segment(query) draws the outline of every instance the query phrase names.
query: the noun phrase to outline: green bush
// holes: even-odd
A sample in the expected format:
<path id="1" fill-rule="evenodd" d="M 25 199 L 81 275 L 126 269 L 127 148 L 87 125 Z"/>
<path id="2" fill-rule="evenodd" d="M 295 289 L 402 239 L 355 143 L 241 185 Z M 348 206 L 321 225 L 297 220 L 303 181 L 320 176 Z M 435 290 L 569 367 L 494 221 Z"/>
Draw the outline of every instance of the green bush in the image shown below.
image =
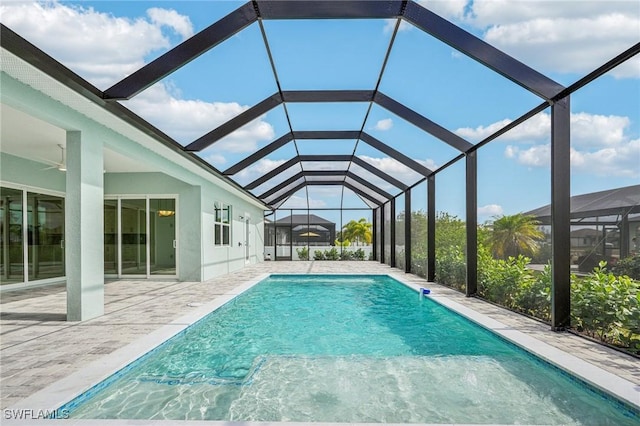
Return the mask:
<path id="1" fill-rule="evenodd" d="M 550 300 L 551 288 L 551 280 L 552 278 L 550 265 L 546 265 L 542 272 L 537 272 L 531 271 L 534 279 L 523 282 L 516 296 L 516 305 L 519 310 L 527 314 L 545 321 L 550 321 L 550 312 L 551 304 Z"/>
<path id="2" fill-rule="evenodd" d="M 364 260 L 365 258 L 365 252 L 362 248 L 358 248 L 354 253 L 353 255 L 356 260 Z"/>
<path id="3" fill-rule="evenodd" d="M 354 257 L 353 252 L 352 252 L 348 250 L 343 250 L 341 254 L 340 255 L 340 260 L 352 260 Z"/>
<path id="4" fill-rule="evenodd" d="M 611 268 L 611 272 L 617 275 L 625 275 L 631 278 L 636 280 L 640 280 L 640 254 L 635 254 L 635 255 L 627 257 L 619 261 Z"/>
<path id="5" fill-rule="evenodd" d="M 625 275 L 619 276 L 605 270 L 603 261 L 591 274 L 583 278 L 572 277 L 572 307 L 571 311 L 573 327 L 578 331 L 612 344 L 628 348 L 631 352 L 640 353 L 640 282 L 636 281 Z"/>
<path id="6" fill-rule="evenodd" d="M 339 260 L 340 256 L 338 251 L 336 247 L 334 247 L 329 250 L 325 250 L 324 252 L 324 256 L 326 260 Z"/>
<path id="7" fill-rule="evenodd" d="M 466 265 L 465 254 L 460 247 L 454 246 L 439 250 L 436 255 L 435 275 L 435 279 L 437 283 L 452 287 L 460 291 L 464 291 L 466 279 Z"/>
<path id="8" fill-rule="evenodd" d="M 314 260 L 325 260 L 325 256 L 323 251 L 321 250 L 318 250 L 314 251 L 314 256 L 313 254 Z"/>
<path id="9" fill-rule="evenodd" d="M 309 260 L 309 251 L 307 247 L 306 246 L 301 248 L 296 248 L 296 251 L 300 260 Z"/>
<path id="10" fill-rule="evenodd" d="M 490 257 L 479 263 L 478 276 L 478 292 L 481 297 L 509 308 L 520 310 L 519 302 L 523 287 L 531 287 L 535 279 L 532 272 L 526 267 L 530 260 L 529 258 L 520 255 L 517 257 L 509 257 L 505 260 L 499 259 L 494 259 Z"/>

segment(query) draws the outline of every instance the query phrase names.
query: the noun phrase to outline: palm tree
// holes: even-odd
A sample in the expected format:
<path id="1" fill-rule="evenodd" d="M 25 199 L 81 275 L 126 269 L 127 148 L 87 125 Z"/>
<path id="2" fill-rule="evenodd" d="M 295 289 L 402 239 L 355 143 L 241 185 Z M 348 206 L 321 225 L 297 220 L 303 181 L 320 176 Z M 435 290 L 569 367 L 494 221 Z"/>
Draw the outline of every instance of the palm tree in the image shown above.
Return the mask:
<path id="1" fill-rule="evenodd" d="M 539 224 L 535 217 L 520 213 L 513 215 L 506 215 L 496 218 L 491 226 L 491 232 L 488 238 L 489 245 L 494 256 L 498 258 L 506 259 L 510 256 L 516 257 L 520 255 L 532 256 L 536 254 L 540 247 L 539 243 L 544 239 L 544 233 L 537 228 Z"/>
<path id="2" fill-rule="evenodd" d="M 372 224 L 367 221 L 366 218 L 362 218 L 358 221 L 352 220 L 345 225 L 344 225 L 342 230 L 341 235 L 343 239 L 357 242 L 357 246 L 361 241 L 365 241 L 368 244 L 370 244 L 372 240 Z"/>

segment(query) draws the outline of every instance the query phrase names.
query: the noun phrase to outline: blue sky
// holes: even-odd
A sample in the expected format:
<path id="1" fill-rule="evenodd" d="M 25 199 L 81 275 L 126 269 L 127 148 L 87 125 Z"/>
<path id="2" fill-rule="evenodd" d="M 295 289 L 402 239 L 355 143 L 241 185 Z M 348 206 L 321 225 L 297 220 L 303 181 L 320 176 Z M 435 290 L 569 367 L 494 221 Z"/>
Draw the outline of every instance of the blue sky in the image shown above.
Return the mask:
<path id="1" fill-rule="evenodd" d="M 28 2 L 4 1 L 0 7 L 0 21 L 103 90 L 244 3 L 224 1 L 154 1 Z M 570 84 L 640 40 L 640 7 L 636 1 L 555 1 L 454 0 L 419 2 L 428 8 L 562 84 Z M 541 99 L 410 25 L 401 25 L 380 85 L 381 91 L 474 144 L 540 103 Z M 278 91 L 258 25 L 252 25 L 124 104 L 184 145 Z M 380 20 L 310 20 L 304 21 L 263 21 L 282 90 L 317 89 L 374 89 L 396 21 Z M 640 183 L 640 58 L 635 58 L 572 96 L 572 194 L 578 194 Z M 482 222 L 496 215 L 527 211 L 549 202 L 549 109 L 479 150 L 479 217 Z M 294 130 L 363 130 L 434 170 L 456 155 L 457 151 L 375 104 L 364 123 L 368 103 L 342 104 L 286 104 Z M 400 163 L 361 142 L 342 140 L 338 141 L 298 141 L 281 148 L 250 169 L 233 177 L 244 185 L 295 155 L 296 147 L 301 154 L 353 153 L 406 183 L 415 183 L 420 177 Z M 284 106 L 279 106 L 200 154 L 221 171 L 289 131 Z M 464 217 L 464 167 L 461 163 L 437 175 L 437 209 Z M 340 187 L 308 187 L 310 208 L 339 207 Z M 291 198 L 285 205 L 292 208 L 307 207 L 307 189 Z M 351 170 L 394 194 L 399 192 L 359 168 Z M 414 209 L 426 208 L 424 184 L 413 193 Z M 357 197 L 346 190 L 345 205 L 367 207 Z M 305 164 L 305 170 L 326 166 L 321 164 Z M 267 190 L 268 185 L 256 189 L 256 195 Z M 276 182 L 296 173 L 297 167 Z"/>

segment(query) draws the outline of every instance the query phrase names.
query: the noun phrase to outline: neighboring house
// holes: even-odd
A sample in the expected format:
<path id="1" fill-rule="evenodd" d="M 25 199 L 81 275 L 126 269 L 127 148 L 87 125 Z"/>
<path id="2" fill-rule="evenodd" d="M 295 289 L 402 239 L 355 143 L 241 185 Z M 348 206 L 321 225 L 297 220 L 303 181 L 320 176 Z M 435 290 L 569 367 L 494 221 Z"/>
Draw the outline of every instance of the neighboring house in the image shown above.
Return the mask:
<path id="1" fill-rule="evenodd" d="M 202 281 L 263 260 L 264 246 L 264 204 L 199 159 L 196 155 L 183 151 L 175 142 L 116 102 L 104 102 L 99 90 L 33 46 L 17 36 L 5 42 L 16 48 L 1 50 L 0 113 L 1 117 L 0 182 L 0 291 L 61 282 L 67 282 L 68 320 L 84 320 L 101 315 L 104 310 L 104 278 L 169 279 L 184 281 Z"/>
<path id="2" fill-rule="evenodd" d="M 601 261 L 614 263 L 633 254 L 637 253 L 637 242 L 640 238 L 640 185 L 635 185 L 591 193 L 578 195 L 571 197 L 571 220 L 572 230 L 570 234 L 571 244 L 572 261 L 581 272 L 590 272 Z M 542 225 L 549 225 L 551 220 L 550 206 L 549 205 L 524 213 L 536 217 Z"/>
<path id="3" fill-rule="evenodd" d="M 572 248 L 586 248 L 595 247 L 602 238 L 602 232 L 595 229 L 589 228 L 579 229 L 571 231 L 570 235 Z"/>
<path id="4" fill-rule="evenodd" d="M 265 221 L 265 234 L 267 237 L 265 245 L 265 251 L 270 254 L 275 253 L 275 260 L 291 259 L 293 252 L 293 247 L 306 246 L 330 246 L 335 244 L 336 234 L 336 224 L 328 220 L 313 214 L 294 214 L 279 219 L 274 222 L 269 222 Z"/>

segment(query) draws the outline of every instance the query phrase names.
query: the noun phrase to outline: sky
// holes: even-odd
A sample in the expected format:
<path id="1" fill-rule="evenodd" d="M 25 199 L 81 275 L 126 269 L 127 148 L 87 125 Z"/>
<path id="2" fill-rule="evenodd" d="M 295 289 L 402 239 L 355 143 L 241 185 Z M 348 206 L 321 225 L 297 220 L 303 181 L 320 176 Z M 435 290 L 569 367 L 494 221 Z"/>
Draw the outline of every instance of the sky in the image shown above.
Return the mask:
<path id="1" fill-rule="evenodd" d="M 103 91 L 108 87 L 242 5 L 239 1 L 63 1 L 31 2 L 3 0 L 0 6 L 0 21 Z M 636 1 L 586 1 L 453 0 L 418 2 L 422 5 L 566 87 L 640 40 L 640 4 Z M 378 90 L 474 144 L 541 103 L 542 99 L 404 21 L 400 26 Z M 279 90 L 258 23 L 253 24 L 123 104 L 185 146 Z M 262 22 L 282 90 L 372 89 L 376 86 L 397 20 L 267 20 Z M 571 181 L 572 195 L 640 184 L 640 54 L 571 96 Z M 382 107 L 365 103 L 288 104 L 279 106 L 198 154 L 222 171 L 291 130 L 289 120 L 294 130 L 363 130 L 434 171 L 459 154 L 457 150 L 431 136 Z M 500 215 L 532 210 L 550 202 L 550 107 L 478 151 L 478 213 L 480 223 Z M 354 154 L 407 184 L 417 183 L 422 177 L 396 160 L 357 140 L 299 140 L 288 144 L 232 178 L 244 186 L 297 154 Z M 341 198 L 345 207 L 368 207 L 356 194 L 337 186 L 310 186 L 288 199 L 282 208 L 339 208 Z M 436 174 L 436 208 L 464 218 L 464 164 L 460 162 Z M 353 164 L 350 170 L 395 196 L 401 191 Z M 426 184 L 419 185 L 412 193 L 412 210 L 426 210 Z M 257 196 L 301 170 L 298 165 L 274 181 L 255 189 Z M 324 168 L 327 164 L 303 164 L 305 170 Z M 360 211 L 347 214 L 344 220 L 369 215 Z M 401 198 L 397 212 L 405 208 Z"/>

